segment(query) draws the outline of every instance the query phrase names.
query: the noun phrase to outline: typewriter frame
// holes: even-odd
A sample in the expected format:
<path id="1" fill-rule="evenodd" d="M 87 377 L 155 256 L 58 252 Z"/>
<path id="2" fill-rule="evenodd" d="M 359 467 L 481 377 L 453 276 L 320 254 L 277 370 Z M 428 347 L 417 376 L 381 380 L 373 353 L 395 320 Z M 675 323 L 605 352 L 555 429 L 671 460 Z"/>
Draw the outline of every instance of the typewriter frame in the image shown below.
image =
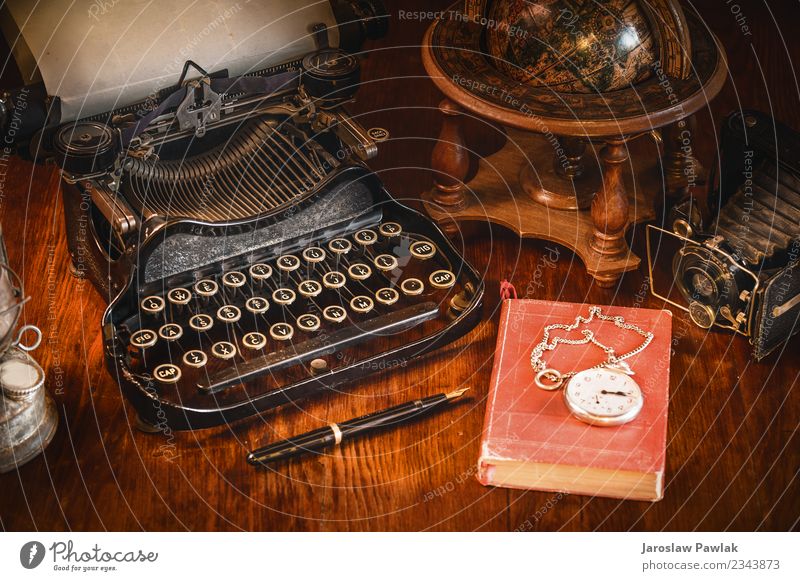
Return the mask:
<path id="1" fill-rule="evenodd" d="M 147 284 L 144 271 L 151 254 L 157 249 L 159 241 L 175 233 L 192 233 L 199 229 L 246 231 L 264 223 L 264 216 L 258 215 L 239 220 L 215 222 L 155 215 L 136 217 L 129 211 L 114 185 L 109 185 L 109 171 L 81 176 L 63 174 L 65 214 L 69 247 L 75 274 L 88 276 L 109 303 L 102 319 L 104 353 L 108 368 L 118 380 L 126 397 L 137 411 L 140 430 L 159 431 L 166 426 L 173 430 L 205 428 L 242 419 L 370 374 L 370 369 L 386 369 L 443 345 L 467 333 L 479 322 L 484 285 L 478 274 L 459 254 L 437 226 L 422 214 L 397 202 L 362 161 L 377 153 L 375 143 L 359 124 L 349 117 L 339 103 L 329 109 L 321 108 L 314 113 L 328 120 L 321 129 L 335 134 L 342 149 L 350 155 L 318 185 L 315 193 L 304 200 L 303 204 L 313 204 L 314 198 L 336 182 L 348 180 L 365 180 L 374 202 L 372 210 L 360 214 L 365 221 L 361 228 L 380 220 L 387 212 L 401 221 L 413 221 L 416 231 L 432 240 L 449 260 L 455 272 L 473 286 L 470 305 L 444 328 L 419 340 L 304 379 L 234 404 L 209 409 L 177 405 L 159 396 L 152 381 L 133 373 L 126 363 L 126 346 L 118 335 L 116 325 L 137 307 L 140 293 Z M 110 228 L 125 235 L 118 258 L 113 261 L 106 250 L 109 241 L 93 228 L 92 211 L 100 211 L 109 221 L 116 220 Z M 194 271 L 178 273 L 159 281 L 176 278 L 197 280 L 204 268 L 221 268 L 221 264 L 211 264 Z M 244 260 L 241 255 L 223 259 L 224 265 Z M 272 102 L 264 107 L 285 108 L 285 104 Z M 280 215 L 275 215 L 269 221 L 280 221 Z M 151 123 L 156 127 L 167 119 Z M 287 240 L 280 247 L 285 251 Z"/>

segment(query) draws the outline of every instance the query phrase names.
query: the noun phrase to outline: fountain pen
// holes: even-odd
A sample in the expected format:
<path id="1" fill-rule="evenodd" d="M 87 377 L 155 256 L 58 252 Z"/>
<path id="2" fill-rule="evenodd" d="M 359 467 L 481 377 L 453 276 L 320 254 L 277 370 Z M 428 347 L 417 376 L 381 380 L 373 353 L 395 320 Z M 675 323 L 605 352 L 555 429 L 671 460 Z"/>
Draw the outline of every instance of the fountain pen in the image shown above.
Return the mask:
<path id="1" fill-rule="evenodd" d="M 455 400 L 464 394 L 469 388 L 464 388 L 448 393 L 443 393 L 405 403 L 344 422 L 334 423 L 322 428 L 262 447 L 251 452 L 247 457 L 249 464 L 261 465 L 319 450 L 333 445 L 337 445 L 346 440 L 383 428 L 402 425 L 420 416 L 441 408 L 442 404 Z"/>

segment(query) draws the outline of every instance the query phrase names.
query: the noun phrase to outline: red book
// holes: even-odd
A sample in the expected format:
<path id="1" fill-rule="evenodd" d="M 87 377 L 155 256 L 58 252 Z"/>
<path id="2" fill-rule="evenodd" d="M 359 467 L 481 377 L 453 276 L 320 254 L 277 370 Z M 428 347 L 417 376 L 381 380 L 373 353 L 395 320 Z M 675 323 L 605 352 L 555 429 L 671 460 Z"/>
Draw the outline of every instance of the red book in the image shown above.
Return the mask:
<path id="1" fill-rule="evenodd" d="M 562 399 L 561 391 L 543 391 L 535 385 L 530 351 L 542 340 L 544 327 L 554 323 L 573 324 L 577 315 L 588 317 L 590 305 L 547 301 L 510 299 L 503 302 L 477 475 L 482 484 L 498 486 L 655 501 L 663 498 L 671 344 L 672 316 L 671 311 L 602 306 L 602 314 L 621 317 L 643 330 L 654 332 L 654 338 L 646 349 L 626 360 L 634 372 L 633 378 L 643 390 L 644 404 L 640 414 L 630 423 L 615 427 L 590 426 L 571 415 Z M 563 373 L 583 370 L 605 361 L 605 353 L 594 344 L 578 345 L 559 344 L 553 351 L 545 351 L 543 358 L 548 367 Z M 616 354 L 624 354 L 642 343 L 643 337 L 634 331 L 621 329 L 612 323 L 595 319 L 588 325 L 600 342 L 615 349 Z M 549 336 L 583 339 L 582 326 L 570 332 L 555 329 Z"/>

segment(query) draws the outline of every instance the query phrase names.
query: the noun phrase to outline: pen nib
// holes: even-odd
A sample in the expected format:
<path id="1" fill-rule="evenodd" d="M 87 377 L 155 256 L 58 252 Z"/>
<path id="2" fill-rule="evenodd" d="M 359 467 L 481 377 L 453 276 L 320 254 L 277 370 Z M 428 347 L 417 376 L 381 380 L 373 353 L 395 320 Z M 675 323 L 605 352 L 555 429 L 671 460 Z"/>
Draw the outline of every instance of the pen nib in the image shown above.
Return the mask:
<path id="1" fill-rule="evenodd" d="M 446 395 L 446 396 L 448 400 L 452 400 L 461 397 L 464 393 L 470 389 L 469 387 L 465 387 L 458 390 L 453 391 L 447 394 Z"/>

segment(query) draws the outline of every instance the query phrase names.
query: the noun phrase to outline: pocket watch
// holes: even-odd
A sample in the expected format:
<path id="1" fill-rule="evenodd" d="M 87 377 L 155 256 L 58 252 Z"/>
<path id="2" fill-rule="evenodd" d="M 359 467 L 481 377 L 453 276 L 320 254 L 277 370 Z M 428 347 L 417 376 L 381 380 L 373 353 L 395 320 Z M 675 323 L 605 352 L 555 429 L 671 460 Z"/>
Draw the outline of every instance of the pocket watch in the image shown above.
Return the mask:
<path id="1" fill-rule="evenodd" d="M 622 317 L 614 317 L 603 315 L 600 307 L 592 307 L 588 317 L 578 316 L 572 325 L 554 324 L 545 327 L 543 339 L 532 351 L 531 364 L 536 372 L 535 383 L 539 388 L 550 391 L 557 390 L 563 387 L 563 401 L 572 415 L 583 422 L 595 426 L 618 426 L 632 421 L 639 415 L 644 403 L 643 391 L 632 377 L 634 373 L 625 360 L 646 348 L 653 339 L 653 334 L 624 321 Z M 576 340 L 556 337 L 551 341 L 549 336 L 552 329 L 574 330 L 596 318 L 613 322 L 617 327 L 639 333 L 644 339 L 643 343 L 631 351 L 621 356 L 616 355 L 613 348 L 608 347 L 599 342 L 589 328 L 582 331 L 584 339 Z M 583 371 L 565 374 L 546 366 L 542 358 L 543 351 L 552 351 L 561 343 L 576 345 L 591 343 L 604 350 L 607 357 L 606 361 Z"/>

